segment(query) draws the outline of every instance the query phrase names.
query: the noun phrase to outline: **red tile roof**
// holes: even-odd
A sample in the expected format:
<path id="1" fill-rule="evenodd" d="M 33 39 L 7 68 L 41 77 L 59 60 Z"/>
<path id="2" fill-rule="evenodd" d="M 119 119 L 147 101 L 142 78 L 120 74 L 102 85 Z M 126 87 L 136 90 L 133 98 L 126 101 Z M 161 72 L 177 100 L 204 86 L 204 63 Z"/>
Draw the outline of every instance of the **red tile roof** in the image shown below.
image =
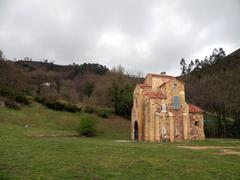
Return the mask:
<path id="1" fill-rule="evenodd" d="M 162 99 L 166 99 L 167 97 L 161 93 L 157 92 L 147 92 L 145 93 L 144 94 L 144 95 L 150 97 L 150 98 L 154 98 L 159 99 L 157 98 Z"/>
<path id="2" fill-rule="evenodd" d="M 203 113 L 204 111 L 200 108 L 192 104 L 188 104 L 189 106 L 189 112 L 192 113 Z"/>
<path id="3" fill-rule="evenodd" d="M 145 84 L 139 84 L 137 85 L 141 88 L 148 87 L 152 87 L 152 86 Z"/>

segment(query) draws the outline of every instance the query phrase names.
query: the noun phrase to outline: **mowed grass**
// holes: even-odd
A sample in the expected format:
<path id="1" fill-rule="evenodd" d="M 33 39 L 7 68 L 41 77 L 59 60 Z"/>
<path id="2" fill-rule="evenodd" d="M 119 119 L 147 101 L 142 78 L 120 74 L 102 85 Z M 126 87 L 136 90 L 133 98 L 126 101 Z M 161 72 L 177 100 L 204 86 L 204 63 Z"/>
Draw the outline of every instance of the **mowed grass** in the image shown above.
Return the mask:
<path id="1" fill-rule="evenodd" d="M 99 119 L 98 136 L 93 138 L 78 137 L 75 130 L 78 125 L 82 113 L 71 113 L 54 111 L 47 109 L 39 104 L 35 103 L 30 107 L 25 107 L 21 111 L 12 110 L 5 108 L 0 108 L 0 179 L 240 179 L 240 156 L 236 155 L 218 155 L 219 149 L 195 150 L 180 148 L 177 146 L 184 145 L 190 145 L 236 147 L 240 147 L 240 141 L 231 139 L 211 139 L 204 141 L 198 141 L 178 143 L 145 143 L 123 142 L 117 142 L 116 139 L 129 139 L 129 135 L 130 121 L 117 117 L 113 117 L 109 119 Z M 24 127 L 28 124 L 28 128 Z"/>

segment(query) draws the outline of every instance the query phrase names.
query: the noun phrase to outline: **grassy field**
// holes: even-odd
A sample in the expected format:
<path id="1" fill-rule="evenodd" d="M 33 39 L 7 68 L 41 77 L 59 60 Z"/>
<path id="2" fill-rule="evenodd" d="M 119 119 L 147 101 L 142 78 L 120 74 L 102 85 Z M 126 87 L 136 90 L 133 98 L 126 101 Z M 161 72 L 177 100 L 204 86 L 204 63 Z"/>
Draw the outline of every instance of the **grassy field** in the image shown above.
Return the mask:
<path id="1" fill-rule="evenodd" d="M 45 108 L 39 104 L 35 103 L 30 107 L 26 107 L 18 111 L 5 108 L 0 108 L 0 179 L 106 179 L 240 179 L 240 141 L 231 139 L 210 139 L 205 141 L 201 141 L 177 143 L 148 143 L 120 142 L 115 140 L 125 140 L 129 139 L 129 135 L 130 121 L 117 117 L 113 117 L 109 119 L 101 119 L 98 128 L 98 136 L 94 138 L 79 137 L 75 130 L 78 125 L 82 113 L 73 113 L 53 111 Z M 211 147 L 201 150 L 197 150 L 182 148 L 178 146 Z M 236 154 L 223 154 L 227 150 Z"/>

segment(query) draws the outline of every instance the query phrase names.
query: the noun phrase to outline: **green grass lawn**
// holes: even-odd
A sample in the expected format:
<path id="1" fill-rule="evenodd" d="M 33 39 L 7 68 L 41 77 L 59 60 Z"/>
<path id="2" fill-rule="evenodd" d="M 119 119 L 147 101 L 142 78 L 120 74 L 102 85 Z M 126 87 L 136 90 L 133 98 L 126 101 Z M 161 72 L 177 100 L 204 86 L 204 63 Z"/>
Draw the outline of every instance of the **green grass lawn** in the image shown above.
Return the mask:
<path id="1" fill-rule="evenodd" d="M 130 121 L 117 117 L 113 117 L 109 119 L 101 119 L 98 128 L 98 137 L 92 138 L 78 137 L 75 130 L 78 125 L 82 113 L 73 113 L 53 111 L 45 108 L 39 104 L 34 103 L 31 107 L 26 107 L 18 111 L 5 108 L 0 108 L 0 179 L 105 179 L 240 179 L 240 155 L 222 155 L 216 154 L 222 149 L 193 150 L 189 149 L 179 148 L 180 145 L 205 146 L 240 147 L 240 141 L 231 139 L 211 139 L 204 141 L 198 141 L 178 143 L 145 143 L 123 142 L 116 142 L 117 139 L 129 139 L 129 135 Z M 24 128 L 26 124 L 29 128 Z M 240 149 L 235 150 L 240 152 Z"/>

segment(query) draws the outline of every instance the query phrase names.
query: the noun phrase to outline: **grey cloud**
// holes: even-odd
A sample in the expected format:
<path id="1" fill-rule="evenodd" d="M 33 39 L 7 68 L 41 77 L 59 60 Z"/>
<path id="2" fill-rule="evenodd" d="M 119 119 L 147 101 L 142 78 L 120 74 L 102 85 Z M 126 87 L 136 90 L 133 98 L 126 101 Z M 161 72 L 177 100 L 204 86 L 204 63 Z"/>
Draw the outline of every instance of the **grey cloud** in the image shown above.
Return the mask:
<path id="1" fill-rule="evenodd" d="M 42 0 L 30 1 L 26 0 L 12 1 L 2 0 L 0 3 L 0 47 L 8 58 L 22 58 L 26 56 L 32 57 L 35 60 L 40 60 L 46 58 L 61 64 L 66 64 L 88 62 L 98 62 L 110 67 L 121 64 L 128 70 L 132 72 L 141 71 L 146 73 L 151 72 L 158 73 L 162 71 L 175 75 L 179 75 L 179 61 L 183 57 L 189 60 L 196 58 L 200 58 L 206 55 L 206 49 L 222 47 L 229 53 L 240 46 L 240 25 L 239 21 L 240 13 L 240 3 L 238 0 L 220 1 L 213 0 L 207 1 L 193 1 L 187 0 L 183 1 L 177 0 L 171 2 L 164 0 L 160 1 L 154 0 L 147 1 L 141 0 L 91 0 L 93 1 L 82 0 L 78 1 L 74 0 Z"/>

